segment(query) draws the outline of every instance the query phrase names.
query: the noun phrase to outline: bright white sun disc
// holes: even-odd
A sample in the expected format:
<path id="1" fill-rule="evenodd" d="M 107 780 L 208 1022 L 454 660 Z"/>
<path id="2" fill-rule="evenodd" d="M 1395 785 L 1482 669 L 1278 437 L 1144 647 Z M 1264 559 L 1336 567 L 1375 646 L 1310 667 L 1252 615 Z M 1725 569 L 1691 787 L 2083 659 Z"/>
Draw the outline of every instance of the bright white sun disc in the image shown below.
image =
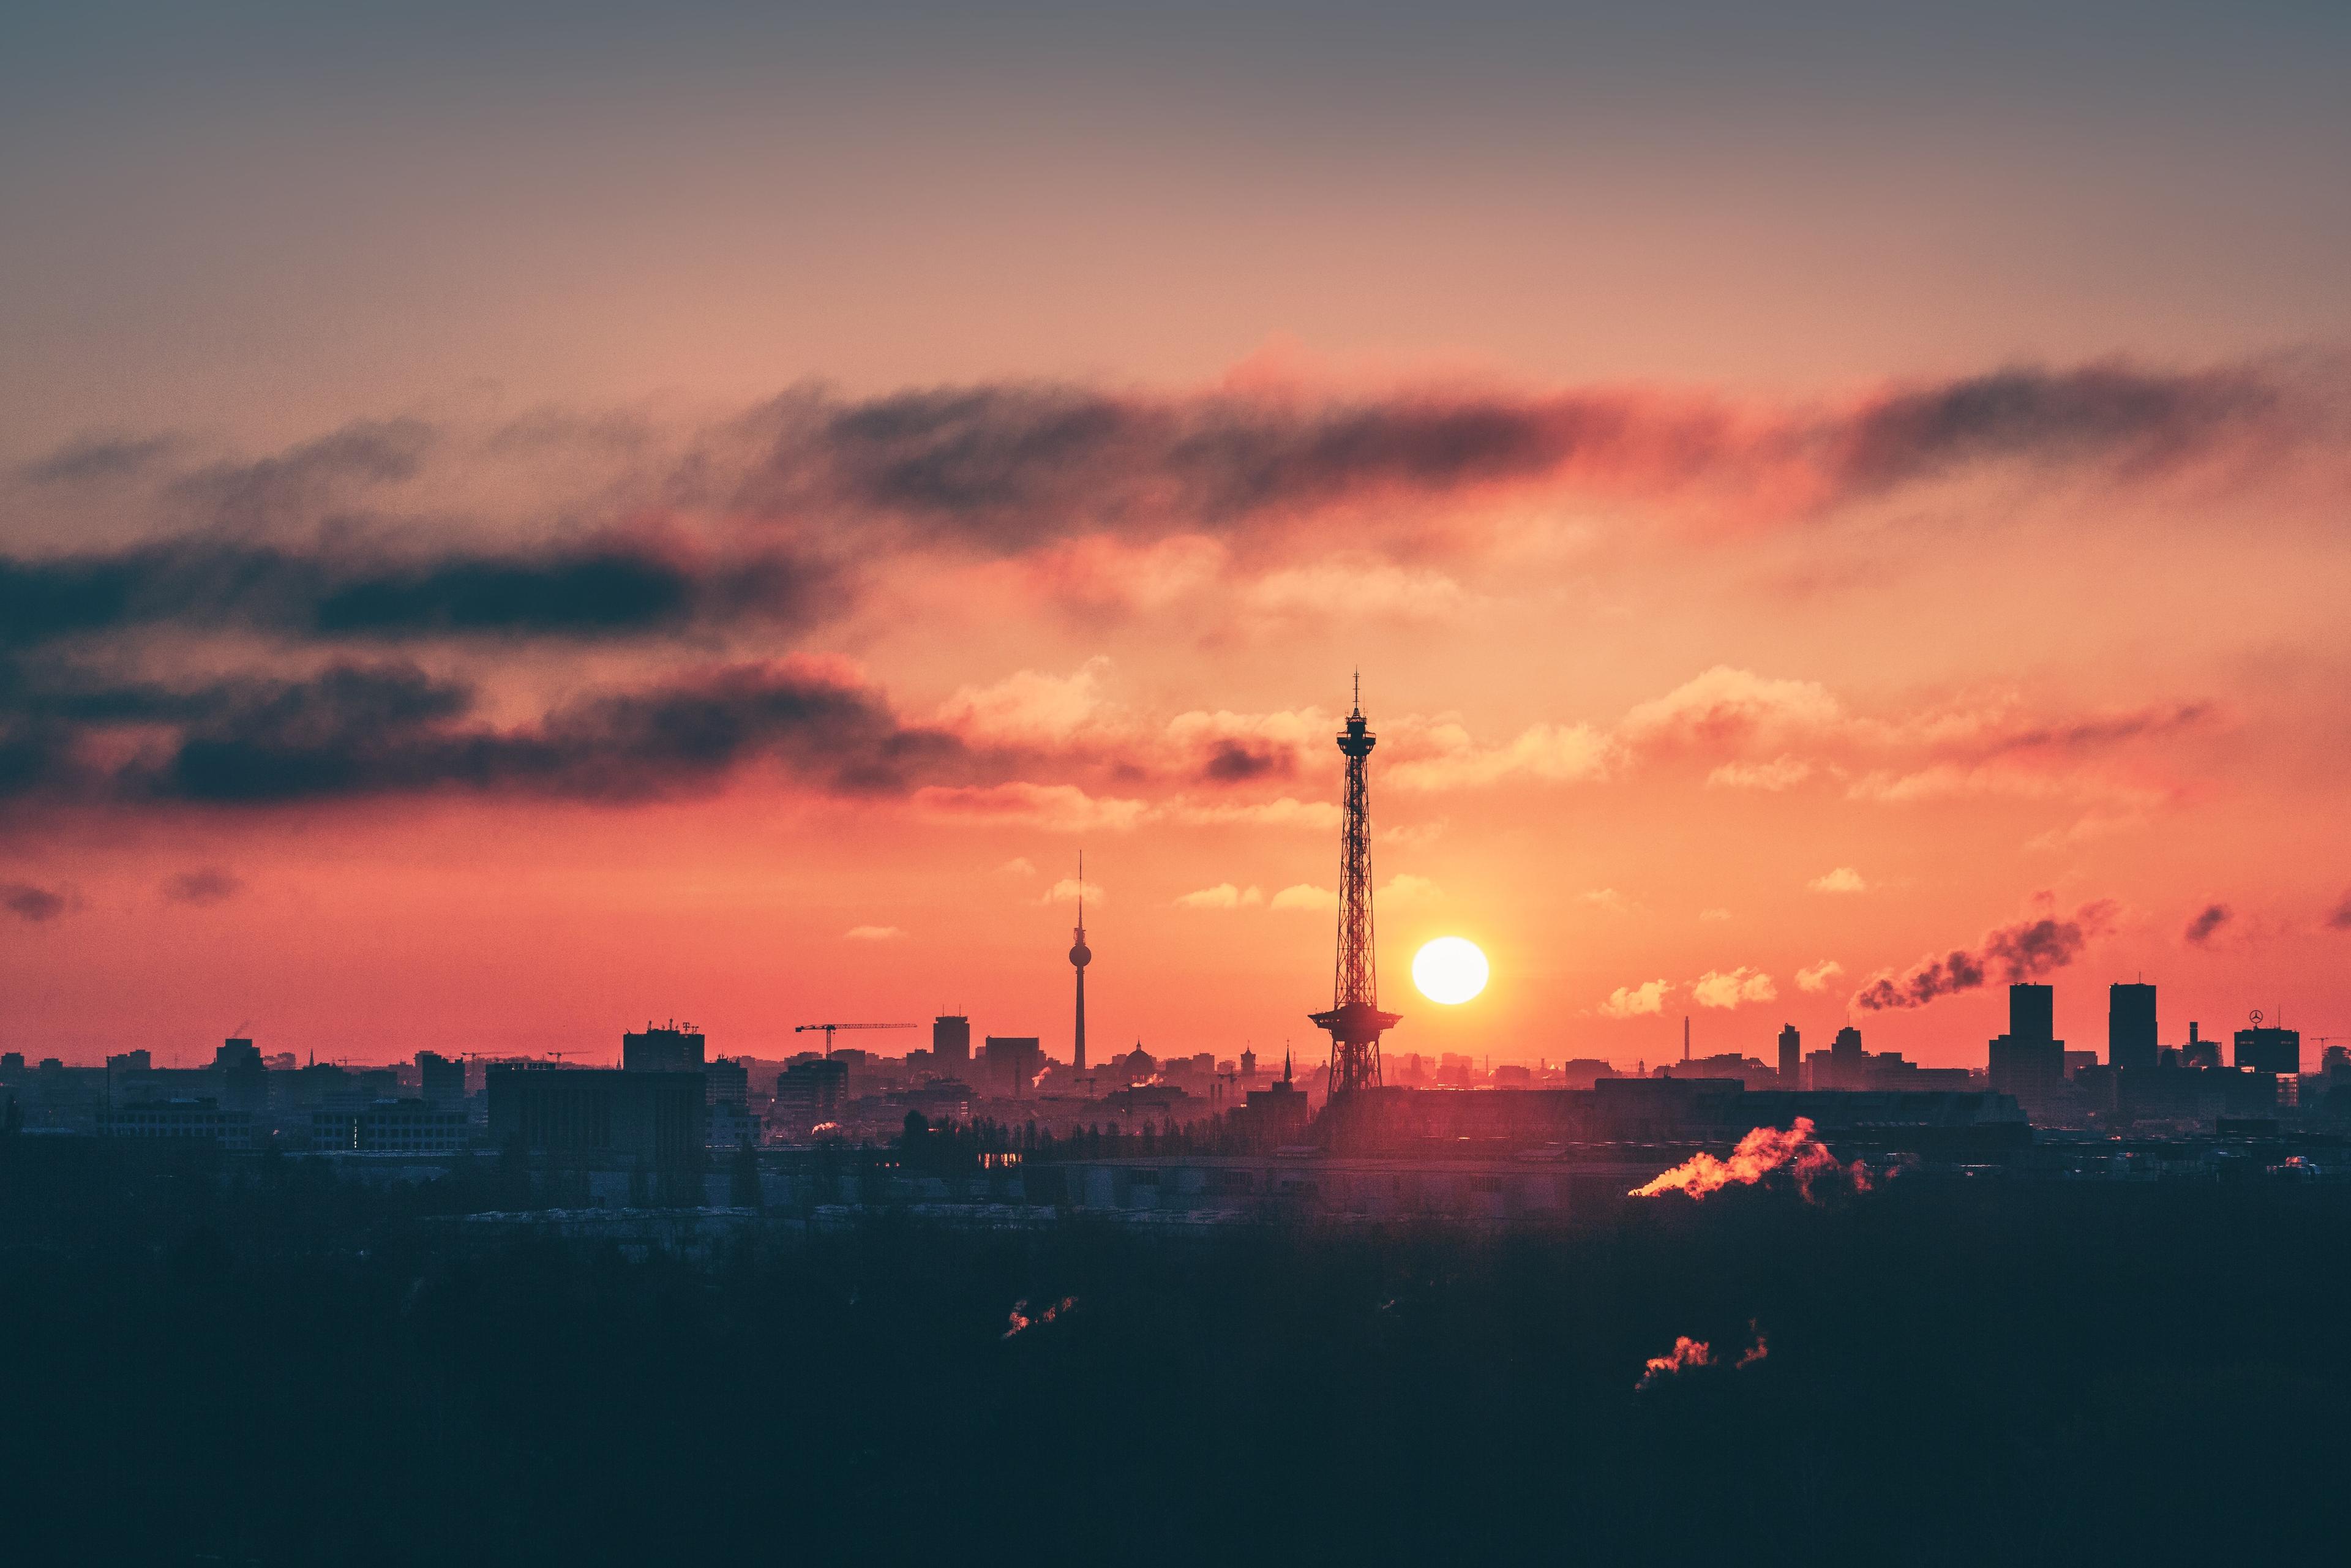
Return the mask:
<path id="1" fill-rule="evenodd" d="M 1457 936 L 1433 939 L 1420 948 L 1413 960 L 1412 972 L 1416 987 L 1431 1000 L 1450 1006 L 1464 1003 L 1479 995 L 1487 985 L 1490 972 L 1486 956 L 1472 943 Z"/>

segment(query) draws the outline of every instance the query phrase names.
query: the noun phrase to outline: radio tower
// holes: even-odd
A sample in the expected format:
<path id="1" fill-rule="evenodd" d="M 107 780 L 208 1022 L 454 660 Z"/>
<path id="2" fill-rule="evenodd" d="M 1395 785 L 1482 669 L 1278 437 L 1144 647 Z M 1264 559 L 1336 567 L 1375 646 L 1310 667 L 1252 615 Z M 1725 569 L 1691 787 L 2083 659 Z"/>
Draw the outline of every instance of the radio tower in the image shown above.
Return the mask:
<path id="1" fill-rule="evenodd" d="M 1085 999 L 1084 973 L 1092 955 L 1086 943 L 1083 923 L 1083 863 L 1081 851 L 1076 927 L 1073 946 L 1068 954 L 1075 971 L 1075 1019 L 1073 1067 L 1075 1074 L 1081 1077 L 1086 1070 Z"/>
<path id="2" fill-rule="evenodd" d="M 1401 1018 L 1380 1010 L 1377 1002 L 1366 762 L 1375 742 L 1360 710 L 1360 674 L 1356 676 L 1354 708 L 1336 742 L 1346 760 L 1339 925 L 1332 1008 L 1310 1019 L 1332 1037 L 1328 1089 L 1332 1099 L 1381 1084 L 1379 1037 Z"/>

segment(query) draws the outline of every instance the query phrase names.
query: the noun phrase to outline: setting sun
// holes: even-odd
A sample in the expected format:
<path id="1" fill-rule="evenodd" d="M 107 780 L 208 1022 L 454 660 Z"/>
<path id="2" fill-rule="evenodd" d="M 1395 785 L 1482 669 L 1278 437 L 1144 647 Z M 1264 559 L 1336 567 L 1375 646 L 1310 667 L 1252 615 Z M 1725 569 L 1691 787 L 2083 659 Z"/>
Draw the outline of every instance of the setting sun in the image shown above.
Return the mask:
<path id="1" fill-rule="evenodd" d="M 1489 973 L 1488 960 L 1480 949 L 1463 937 L 1448 936 L 1435 938 L 1421 947 L 1414 958 L 1412 971 L 1416 987 L 1431 1000 L 1448 1005 L 1461 1004 L 1479 995 L 1487 985 Z"/>

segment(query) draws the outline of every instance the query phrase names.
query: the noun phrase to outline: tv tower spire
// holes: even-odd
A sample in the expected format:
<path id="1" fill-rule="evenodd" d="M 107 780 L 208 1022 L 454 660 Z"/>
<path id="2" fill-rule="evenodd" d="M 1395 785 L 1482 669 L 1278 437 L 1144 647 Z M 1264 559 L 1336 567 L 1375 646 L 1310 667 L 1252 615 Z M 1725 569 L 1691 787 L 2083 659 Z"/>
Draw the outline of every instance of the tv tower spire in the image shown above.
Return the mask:
<path id="1" fill-rule="evenodd" d="M 1082 850 L 1079 858 L 1077 918 L 1073 945 L 1068 955 L 1075 971 L 1075 1017 L 1073 1067 L 1075 1074 L 1081 1075 L 1086 1071 L 1085 990 L 1084 981 L 1085 970 L 1092 955 L 1087 945 L 1083 922 L 1083 899 L 1084 888 Z"/>
<path id="2" fill-rule="evenodd" d="M 1346 758 L 1339 925 L 1332 1008 L 1310 1019 L 1332 1037 L 1328 1091 L 1333 1098 L 1381 1084 L 1379 1035 L 1400 1021 L 1400 1015 L 1382 1012 L 1377 1005 L 1367 776 L 1367 758 L 1376 743 L 1360 709 L 1360 673 L 1356 673 L 1354 707 L 1335 742 Z"/>

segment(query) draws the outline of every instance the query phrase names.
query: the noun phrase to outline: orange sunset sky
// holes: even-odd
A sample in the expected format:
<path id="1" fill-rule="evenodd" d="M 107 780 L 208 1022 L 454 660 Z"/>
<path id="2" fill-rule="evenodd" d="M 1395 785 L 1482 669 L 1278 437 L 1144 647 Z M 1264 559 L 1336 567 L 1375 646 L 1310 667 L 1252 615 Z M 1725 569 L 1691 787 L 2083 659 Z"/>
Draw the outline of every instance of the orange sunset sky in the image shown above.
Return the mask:
<path id="1" fill-rule="evenodd" d="M 1087 854 L 1092 1043 L 1319 1058 L 1333 946 L 1340 722 L 1357 668 L 1370 721 L 1383 1001 L 1405 1014 L 1388 1051 L 1656 1061 L 1695 1044 L 1763 1055 L 1784 1020 L 1939 1065 L 1980 1065 L 2021 942 L 2072 1046 L 2103 1048 L 2105 983 L 2156 980 L 2165 1041 L 2237 1027 L 2251 1008 L 2351 1044 L 2351 83 L 2344 15 L 2314 7 L 2084 6 L 2022 27 L 1999 5 L 1890 20 L 1876 7 L 1656 6 L 1635 22 L 1558 10 L 852 8 L 758 15 L 688 5 L 657 25 L 572 7 L 507 15 L 111 7 L 0 22 L 0 1048 L 83 1061 L 137 1046 L 193 1063 L 241 1024 L 267 1050 L 382 1061 L 421 1050 L 609 1052 L 646 1017 L 692 1019 L 722 1053 L 786 1054 L 795 1022 L 971 1016 L 1069 1051 L 1071 877 Z M 1489 952 L 1492 986 L 1452 1010 L 1411 994 L 1412 949 L 1446 933 Z M 1921 965 L 1991 953 L 1985 984 L 1930 996 Z"/>

